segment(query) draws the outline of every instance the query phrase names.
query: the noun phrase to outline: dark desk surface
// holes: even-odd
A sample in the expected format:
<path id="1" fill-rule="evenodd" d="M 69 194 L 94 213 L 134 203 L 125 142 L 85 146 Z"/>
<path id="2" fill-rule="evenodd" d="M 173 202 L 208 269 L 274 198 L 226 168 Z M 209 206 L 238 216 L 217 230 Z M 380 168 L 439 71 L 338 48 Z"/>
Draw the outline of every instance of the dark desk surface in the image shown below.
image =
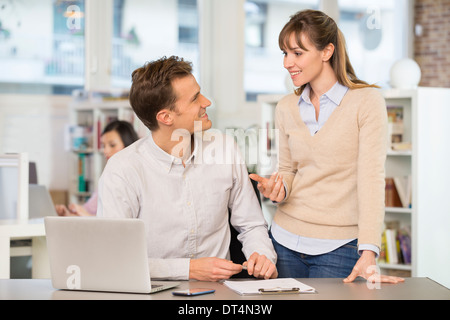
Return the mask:
<path id="1" fill-rule="evenodd" d="M 380 284 L 378 289 L 369 287 L 367 281 L 361 280 L 347 284 L 343 283 L 341 279 L 298 279 L 302 282 L 315 288 L 318 292 L 314 294 L 257 295 L 247 296 L 239 295 L 220 283 L 196 281 L 183 281 L 178 288 L 151 294 L 136 294 L 93 292 L 84 292 L 60 290 L 55 290 L 49 279 L 26 279 L 20 280 L 16 279 L 0 280 L 0 300 L 35 300 L 66 299 L 75 300 L 79 299 L 126 300 L 132 299 L 137 300 L 183 300 L 187 301 L 208 300 L 298 300 L 417 300 L 450 300 L 450 290 L 428 278 L 406 278 L 404 283 L 394 284 Z M 192 288 L 201 288 L 214 288 L 216 293 L 193 297 L 181 297 L 172 295 L 173 290 Z"/>

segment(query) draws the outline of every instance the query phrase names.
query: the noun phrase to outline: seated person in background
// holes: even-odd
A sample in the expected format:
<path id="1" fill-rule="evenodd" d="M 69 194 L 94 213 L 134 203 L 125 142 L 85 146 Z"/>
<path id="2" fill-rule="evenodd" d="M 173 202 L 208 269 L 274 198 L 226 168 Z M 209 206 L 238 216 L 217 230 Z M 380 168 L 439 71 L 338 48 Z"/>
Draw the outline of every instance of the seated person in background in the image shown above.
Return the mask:
<path id="1" fill-rule="evenodd" d="M 151 131 L 149 135 L 118 154 L 107 163 L 99 182 L 99 199 L 98 216 L 142 219 L 146 225 L 150 274 L 157 279 L 185 280 L 190 279 L 213 281 L 229 278 L 243 270 L 243 266 L 229 261 L 230 229 L 228 222 L 228 209 L 231 209 L 231 223 L 239 233 L 238 238 L 243 245 L 243 252 L 247 259 L 244 263 L 249 274 L 261 278 L 277 278 L 276 256 L 258 200 L 248 176 L 246 166 L 232 137 L 227 137 L 221 133 L 212 138 L 204 131 L 212 127 L 206 111 L 211 102 L 200 93 L 200 88 L 192 74 L 192 65 L 178 57 L 164 58 L 148 63 L 133 72 L 130 94 L 130 103 L 136 114 Z"/>
<path id="2" fill-rule="evenodd" d="M 138 136 L 133 127 L 128 121 L 115 120 L 108 124 L 103 131 L 101 135 L 101 143 L 104 156 L 108 160 L 111 156 L 138 140 Z M 67 207 L 64 205 L 57 205 L 55 206 L 57 214 L 61 216 L 95 216 L 97 211 L 97 204 L 98 200 L 97 191 L 95 191 L 86 203 L 82 205 L 72 203 Z"/>

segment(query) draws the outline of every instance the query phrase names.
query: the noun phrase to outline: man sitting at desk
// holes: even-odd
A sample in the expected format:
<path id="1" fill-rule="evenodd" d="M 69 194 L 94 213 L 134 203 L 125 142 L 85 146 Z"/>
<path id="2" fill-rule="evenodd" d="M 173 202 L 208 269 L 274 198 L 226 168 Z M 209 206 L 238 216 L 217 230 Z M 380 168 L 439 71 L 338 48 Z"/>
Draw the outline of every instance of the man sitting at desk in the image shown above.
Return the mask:
<path id="1" fill-rule="evenodd" d="M 200 93 L 200 88 L 192 74 L 191 64 L 178 57 L 164 58 L 146 64 L 132 73 L 132 86 L 130 92 L 130 103 L 136 114 L 152 133 L 116 154 L 108 161 L 99 183 L 99 197 L 98 216 L 137 218 L 142 219 L 146 225 L 150 274 L 152 278 L 180 280 L 192 279 L 214 281 L 227 278 L 242 271 L 243 266 L 227 260 L 229 254 L 230 232 L 228 221 L 228 207 L 231 211 L 231 223 L 239 233 L 238 239 L 242 242 L 248 274 L 261 278 L 277 278 L 276 254 L 268 234 L 267 226 L 247 172 L 246 166 L 232 137 L 206 131 L 212 124 L 205 110 L 212 103 Z"/>

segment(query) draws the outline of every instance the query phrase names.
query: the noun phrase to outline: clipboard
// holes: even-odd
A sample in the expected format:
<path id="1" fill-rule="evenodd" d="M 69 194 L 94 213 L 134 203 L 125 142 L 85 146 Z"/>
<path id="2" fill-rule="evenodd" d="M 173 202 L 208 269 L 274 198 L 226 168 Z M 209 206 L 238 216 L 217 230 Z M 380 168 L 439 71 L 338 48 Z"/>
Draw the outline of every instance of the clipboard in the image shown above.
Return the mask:
<path id="1" fill-rule="evenodd" d="M 312 293 L 317 293 L 316 289 L 309 286 L 295 279 L 291 278 L 277 278 L 279 279 L 260 280 L 256 279 L 248 281 L 232 280 L 227 280 L 223 282 L 224 285 L 241 295 L 250 295 L 273 294 L 289 294 Z"/>

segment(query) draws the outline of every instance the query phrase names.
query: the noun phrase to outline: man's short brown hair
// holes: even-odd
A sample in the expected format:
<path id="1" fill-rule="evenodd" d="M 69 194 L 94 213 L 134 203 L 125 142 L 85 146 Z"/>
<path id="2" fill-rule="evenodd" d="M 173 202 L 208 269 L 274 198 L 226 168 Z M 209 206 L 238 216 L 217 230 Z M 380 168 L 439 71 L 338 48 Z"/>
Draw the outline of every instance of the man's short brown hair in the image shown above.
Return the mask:
<path id="1" fill-rule="evenodd" d="M 166 57 L 154 61 L 148 62 L 141 67 L 133 71 L 132 76 L 132 85 L 130 91 L 130 103 L 134 111 L 140 120 L 151 130 L 155 130 L 159 128 L 156 118 L 157 113 L 163 109 L 175 110 L 176 96 L 172 86 L 172 80 L 184 77 L 192 74 L 192 64 L 177 56 L 172 56 L 168 58 Z"/>

